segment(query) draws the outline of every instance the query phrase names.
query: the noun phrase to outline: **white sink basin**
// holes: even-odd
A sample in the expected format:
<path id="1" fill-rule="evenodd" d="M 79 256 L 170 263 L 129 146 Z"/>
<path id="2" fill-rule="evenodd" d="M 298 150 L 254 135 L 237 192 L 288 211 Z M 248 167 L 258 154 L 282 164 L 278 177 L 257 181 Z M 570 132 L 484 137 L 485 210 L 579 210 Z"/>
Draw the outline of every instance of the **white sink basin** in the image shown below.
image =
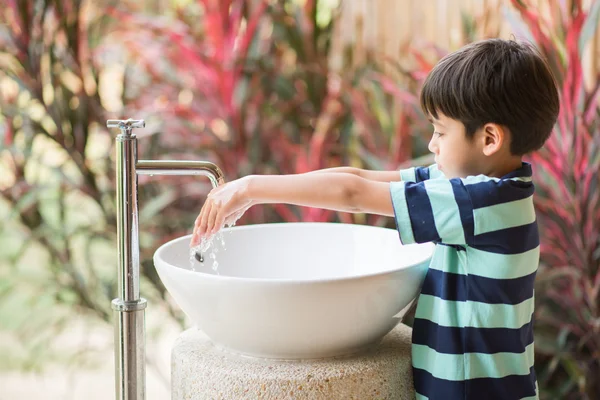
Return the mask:
<path id="1" fill-rule="evenodd" d="M 206 254 L 204 266 L 196 262 L 192 271 L 189 260 L 189 235 L 163 244 L 154 254 L 154 262 L 162 281 L 179 306 L 216 345 L 230 351 L 258 357 L 292 359 L 324 358 L 356 352 L 376 343 L 395 326 L 418 293 L 434 248 L 432 243 L 403 246 L 395 230 L 357 225 L 333 223 L 285 223 L 242 226 L 225 229 L 225 249 L 217 252 L 218 274 L 211 269 L 212 261 Z"/>

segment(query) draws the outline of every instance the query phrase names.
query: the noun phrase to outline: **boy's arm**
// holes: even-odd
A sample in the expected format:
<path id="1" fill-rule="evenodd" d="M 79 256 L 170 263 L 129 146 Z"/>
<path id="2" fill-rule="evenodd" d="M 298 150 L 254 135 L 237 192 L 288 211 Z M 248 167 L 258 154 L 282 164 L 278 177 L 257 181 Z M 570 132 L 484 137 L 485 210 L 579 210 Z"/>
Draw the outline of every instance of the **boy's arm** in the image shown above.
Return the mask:
<path id="1" fill-rule="evenodd" d="M 364 178 L 351 173 L 327 172 L 323 171 L 322 173 L 314 173 L 291 175 L 256 175 L 248 177 L 248 184 L 243 196 L 254 204 L 282 203 L 356 213 L 370 213 L 389 216 L 393 216 L 389 182 L 380 182 Z"/>
<path id="2" fill-rule="evenodd" d="M 443 177 L 443 173 L 439 171 L 436 164 L 432 164 L 425 167 L 413 167 L 399 170 L 387 171 L 376 171 L 363 169 L 352 167 L 339 167 L 316 170 L 308 173 L 310 174 L 321 173 L 330 173 L 334 172 L 339 173 L 349 173 L 369 180 L 381 182 L 397 182 L 402 181 L 419 183 L 431 179 Z"/>
<path id="3" fill-rule="evenodd" d="M 368 180 L 350 173 L 324 173 L 314 174 L 309 173 L 292 175 L 251 175 L 214 188 L 210 193 L 195 223 L 191 246 L 198 244 L 201 237 L 214 234 L 228 221 L 236 218 L 252 205 L 260 204 L 281 203 L 355 213 L 363 212 L 389 216 L 394 215 L 390 193 L 390 183 Z"/>
<path id="4" fill-rule="evenodd" d="M 380 171 L 363 169 L 352 167 L 336 167 L 332 168 L 328 168 L 309 172 L 309 174 L 322 173 L 347 173 L 351 174 L 356 175 L 362 178 L 374 181 L 382 182 L 386 182 L 401 181 L 401 176 L 400 171 L 396 170 L 388 171 Z"/>
<path id="5" fill-rule="evenodd" d="M 406 244 L 412 243 L 439 242 L 447 244 L 464 245 L 473 243 L 474 229 L 473 207 L 469 192 L 461 179 L 437 179 L 430 177 L 420 182 L 377 182 L 346 173 L 323 173 L 280 176 L 250 176 L 245 199 L 255 204 L 268 203 L 283 203 L 357 213 L 368 213 L 395 217 L 402 242 Z"/>

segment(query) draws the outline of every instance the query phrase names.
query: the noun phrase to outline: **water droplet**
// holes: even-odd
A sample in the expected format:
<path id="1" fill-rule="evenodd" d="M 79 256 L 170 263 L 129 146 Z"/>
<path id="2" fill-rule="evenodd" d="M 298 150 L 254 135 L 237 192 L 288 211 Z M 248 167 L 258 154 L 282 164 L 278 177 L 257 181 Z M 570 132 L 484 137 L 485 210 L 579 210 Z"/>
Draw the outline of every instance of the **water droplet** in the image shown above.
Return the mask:
<path id="1" fill-rule="evenodd" d="M 215 272 L 220 275 L 217 269 L 219 264 L 217 261 L 217 253 L 221 250 L 217 247 L 220 245 L 224 252 L 226 249 L 225 236 L 223 231 L 221 229 L 220 231 L 208 238 L 202 238 L 200 244 L 191 249 L 190 250 L 190 261 L 191 269 L 195 271 L 195 264 L 197 260 L 195 257 L 195 253 L 204 254 L 204 255 L 209 254 L 209 257 L 213 260 L 212 267 Z M 230 228 L 234 226 L 241 215 L 239 215 L 232 221 L 225 225 Z M 203 261 L 198 263 L 203 267 Z M 208 251 L 210 248 L 210 254 Z"/>

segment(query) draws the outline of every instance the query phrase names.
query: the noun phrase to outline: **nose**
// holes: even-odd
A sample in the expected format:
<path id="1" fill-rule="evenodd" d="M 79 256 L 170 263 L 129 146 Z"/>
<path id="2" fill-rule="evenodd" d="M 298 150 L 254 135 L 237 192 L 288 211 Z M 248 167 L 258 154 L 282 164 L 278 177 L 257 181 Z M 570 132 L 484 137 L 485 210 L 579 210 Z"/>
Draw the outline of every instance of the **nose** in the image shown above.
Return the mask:
<path id="1" fill-rule="evenodd" d="M 438 151 L 438 147 L 436 143 L 435 142 L 435 136 L 432 136 L 432 137 L 428 145 L 428 150 L 433 153 L 437 155 Z"/>

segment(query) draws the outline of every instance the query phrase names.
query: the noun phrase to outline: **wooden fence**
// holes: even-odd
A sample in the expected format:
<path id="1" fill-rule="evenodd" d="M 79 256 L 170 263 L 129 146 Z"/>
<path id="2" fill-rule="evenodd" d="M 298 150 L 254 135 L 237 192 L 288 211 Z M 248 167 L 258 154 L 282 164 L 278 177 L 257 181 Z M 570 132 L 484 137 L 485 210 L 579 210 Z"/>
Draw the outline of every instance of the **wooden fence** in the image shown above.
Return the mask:
<path id="1" fill-rule="evenodd" d="M 488 37 L 510 38 L 512 33 L 517 37 L 522 37 L 508 21 L 507 14 L 516 12 L 508 0 L 340 0 L 340 6 L 336 16 L 338 20 L 333 39 L 333 53 L 330 61 L 333 68 L 338 69 L 347 63 L 348 49 L 352 49 L 352 64 L 359 65 L 369 58 L 388 57 L 396 61 L 407 62 L 402 58 L 409 46 L 418 47 L 432 44 L 446 50 L 454 50 L 468 42 L 470 38 L 466 34 L 463 15 L 471 15 L 476 24 L 471 25 L 472 32 L 471 38 L 480 39 Z M 588 45 L 584 53 L 586 84 L 591 86 L 600 72 L 600 27 L 595 36 Z M 551 7 L 549 0 L 530 0 L 542 15 L 551 18 L 558 18 L 561 12 L 558 6 Z M 589 10 L 592 2 L 600 0 L 584 0 L 584 7 Z"/>

